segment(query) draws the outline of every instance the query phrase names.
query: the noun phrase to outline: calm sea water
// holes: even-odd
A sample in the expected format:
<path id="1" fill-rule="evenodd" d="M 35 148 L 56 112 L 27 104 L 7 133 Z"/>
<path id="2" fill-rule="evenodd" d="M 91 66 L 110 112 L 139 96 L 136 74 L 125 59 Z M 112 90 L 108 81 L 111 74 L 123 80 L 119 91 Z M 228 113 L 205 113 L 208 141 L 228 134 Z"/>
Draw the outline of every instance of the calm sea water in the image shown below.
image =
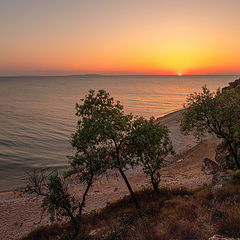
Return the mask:
<path id="1" fill-rule="evenodd" d="M 235 80 L 238 76 L 128 76 L 73 76 L 69 77 L 4 77 L 0 78 L 0 191 L 11 190 L 23 184 L 23 177 L 26 170 L 36 167 L 56 167 L 60 168 L 68 165 L 67 155 L 71 154 L 70 136 L 74 131 L 77 120 L 75 116 L 75 103 L 85 96 L 89 89 L 104 89 L 110 92 L 111 96 L 120 101 L 124 106 L 126 112 L 147 117 L 153 116 L 158 117 L 182 108 L 186 95 L 194 91 L 200 91 L 202 85 L 206 84 L 211 90 L 215 90 L 219 87 L 226 86 L 228 82 Z"/>

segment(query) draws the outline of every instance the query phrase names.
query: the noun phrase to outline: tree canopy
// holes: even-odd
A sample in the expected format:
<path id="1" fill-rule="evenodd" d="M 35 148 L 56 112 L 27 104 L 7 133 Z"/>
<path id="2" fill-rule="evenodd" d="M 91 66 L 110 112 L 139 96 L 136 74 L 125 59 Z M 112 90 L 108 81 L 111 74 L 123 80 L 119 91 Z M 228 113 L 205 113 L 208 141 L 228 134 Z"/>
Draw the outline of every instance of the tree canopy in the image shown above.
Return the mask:
<path id="1" fill-rule="evenodd" d="M 169 137 L 169 131 L 167 127 L 162 125 L 160 122 L 156 122 L 153 117 L 148 120 L 141 117 L 137 119 L 134 124 L 135 129 L 132 133 L 132 150 L 136 152 L 141 164 L 142 164 L 144 173 L 151 178 L 151 182 L 155 191 L 158 191 L 158 186 L 161 180 L 160 177 L 160 171 L 163 162 L 165 158 L 168 154 L 174 154 L 172 143 Z"/>
<path id="2" fill-rule="evenodd" d="M 186 105 L 185 106 L 185 111 L 183 114 L 183 118 L 181 122 L 181 131 L 186 134 L 190 134 L 188 133 L 192 131 L 198 140 L 203 138 L 207 134 L 205 133 L 215 134 L 218 138 L 222 138 L 234 160 L 237 168 L 240 169 L 240 162 L 239 158 L 238 149 L 240 145 L 240 97 L 238 93 L 234 91 L 230 90 L 224 91 L 220 91 L 219 88 L 216 92 L 212 92 L 205 86 L 204 86 L 201 93 L 194 93 L 188 96 Z"/>
<path id="3" fill-rule="evenodd" d="M 94 90 L 90 90 L 81 103 L 76 105 L 77 115 L 79 118 L 77 130 L 73 138 L 74 145 L 80 148 L 82 137 L 87 145 L 92 142 L 95 147 L 103 152 L 102 161 L 107 161 L 106 165 L 108 169 L 117 169 L 123 178 L 127 186 L 133 200 L 138 209 L 139 205 L 131 186 L 124 172 L 128 167 L 136 164 L 133 157 L 129 155 L 130 151 L 129 139 L 133 128 L 134 120 L 132 114 L 125 114 L 122 106 L 119 101 L 115 102 L 113 98 L 104 90 L 99 90 L 96 94 Z"/>

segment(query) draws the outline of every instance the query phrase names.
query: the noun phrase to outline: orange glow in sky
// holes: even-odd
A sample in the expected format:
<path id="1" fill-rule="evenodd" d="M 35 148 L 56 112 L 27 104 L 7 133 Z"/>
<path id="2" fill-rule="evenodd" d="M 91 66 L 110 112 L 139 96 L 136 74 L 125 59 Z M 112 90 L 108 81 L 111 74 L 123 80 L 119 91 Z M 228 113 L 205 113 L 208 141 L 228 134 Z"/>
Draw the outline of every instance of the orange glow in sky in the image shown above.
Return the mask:
<path id="1" fill-rule="evenodd" d="M 239 43 L 240 35 L 240 17 L 239 12 L 240 0 L 203 0 L 199 1 L 185 0 L 148 0 L 123 0 L 119 1 L 107 0 L 100 1 L 96 0 L 63 1 L 55 0 L 50 1 L 44 0 L 40 1 L 22 0 L 1 0 L 0 5 L 0 27 L 1 31 L 0 46 L 0 75 L 45 75 L 95 73 L 106 74 L 175 74 L 179 73 L 190 74 L 240 74 L 240 47 Z"/>

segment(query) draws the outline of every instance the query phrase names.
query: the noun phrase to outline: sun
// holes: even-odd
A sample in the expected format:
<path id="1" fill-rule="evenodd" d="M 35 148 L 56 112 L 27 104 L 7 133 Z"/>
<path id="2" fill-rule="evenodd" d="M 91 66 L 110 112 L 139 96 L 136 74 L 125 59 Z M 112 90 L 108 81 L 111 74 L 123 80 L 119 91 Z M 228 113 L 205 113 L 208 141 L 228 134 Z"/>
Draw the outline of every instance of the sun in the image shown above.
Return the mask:
<path id="1" fill-rule="evenodd" d="M 182 76 L 182 73 L 178 73 L 178 76 Z"/>

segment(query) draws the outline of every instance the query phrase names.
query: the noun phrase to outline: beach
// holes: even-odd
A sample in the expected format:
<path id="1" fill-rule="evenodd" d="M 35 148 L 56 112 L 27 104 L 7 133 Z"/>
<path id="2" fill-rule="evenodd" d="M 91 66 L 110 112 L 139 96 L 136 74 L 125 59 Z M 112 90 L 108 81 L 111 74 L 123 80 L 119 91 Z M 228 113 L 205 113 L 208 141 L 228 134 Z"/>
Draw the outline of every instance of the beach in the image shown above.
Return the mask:
<path id="1" fill-rule="evenodd" d="M 240 237 L 240 137 L 240 49 L 239 45 L 240 31 L 240 0 L 223 0 L 199 1 L 181 0 L 120 1 L 102 0 L 60 1 L 0 0 L 0 53 L 0 240 L 47 240 L 92 239 L 157 240 L 203 239 L 216 240 Z M 215 238 L 212 234 L 218 234 L 224 237 Z M 60 220 L 53 226 L 51 220 Z"/>
<path id="2" fill-rule="evenodd" d="M 148 118 L 152 116 L 160 117 L 183 108 L 184 103 L 187 95 L 196 91 L 201 91 L 201 87 L 206 83 L 210 90 L 214 91 L 219 87 L 225 87 L 227 83 L 236 79 L 236 76 L 127 76 L 65 76 L 60 77 L 18 77 L 0 78 L 0 173 L 1 177 L 0 186 L 0 192 L 5 191 L 12 190 L 25 185 L 24 178 L 24 173 L 29 170 L 36 168 L 44 167 L 62 169 L 68 167 L 68 160 L 66 156 L 72 155 L 71 136 L 75 131 L 76 125 L 78 119 L 75 115 L 75 104 L 88 93 L 89 89 L 93 89 L 97 90 L 102 89 L 108 91 L 115 101 L 119 100 L 124 107 L 124 112 Z"/>
<path id="3" fill-rule="evenodd" d="M 181 118 L 182 111 L 178 111 L 157 119 L 169 128 L 171 137 L 176 154 L 174 157 L 171 156 L 166 159 L 165 167 L 161 169 L 161 180 L 160 187 L 173 187 L 182 186 L 192 188 L 211 183 L 212 175 L 206 175 L 201 172 L 202 160 L 207 157 L 214 160 L 216 146 L 221 142 L 213 136 L 208 136 L 203 142 L 197 143 L 192 135 L 184 136 L 180 133 L 179 126 L 179 121 Z M 1 227 L 0 232 L 0 240 L 12 240 L 17 239 L 40 226 L 49 223 L 48 215 L 44 214 L 41 218 L 41 198 L 34 195 L 24 194 L 14 194 L 11 192 L 0 193 L 0 223 Z M 87 197 L 85 212 L 89 212 L 95 210 L 105 207 L 108 203 L 119 199 L 129 194 L 124 182 L 117 172 L 112 172 L 107 176 L 101 177 L 92 187 Z M 149 179 L 144 175 L 139 167 L 133 170 L 127 170 L 126 174 L 135 192 L 136 191 L 150 186 Z M 70 191 L 76 198 L 80 198 L 83 187 L 79 185 L 71 184 Z"/>

